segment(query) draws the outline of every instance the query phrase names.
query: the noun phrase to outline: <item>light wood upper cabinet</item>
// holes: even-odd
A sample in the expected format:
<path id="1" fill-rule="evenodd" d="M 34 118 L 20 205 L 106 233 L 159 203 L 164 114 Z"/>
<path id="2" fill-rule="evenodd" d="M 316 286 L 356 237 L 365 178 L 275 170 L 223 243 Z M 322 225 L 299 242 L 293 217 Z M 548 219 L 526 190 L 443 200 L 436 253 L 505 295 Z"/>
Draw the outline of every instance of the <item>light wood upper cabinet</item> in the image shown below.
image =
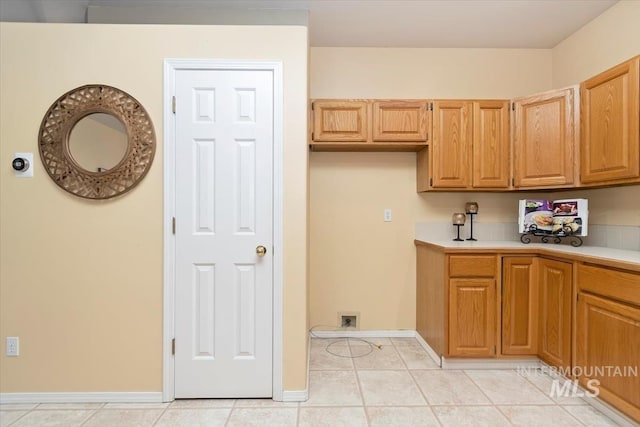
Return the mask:
<path id="1" fill-rule="evenodd" d="M 509 102 L 496 100 L 473 101 L 473 179 L 472 184 L 474 188 L 508 188 L 510 184 L 510 121 Z"/>
<path id="2" fill-rule="evenodd" d="M 313 111 L 313 131 L 312 138 L 314 141 L 335 142 L 366 142 L 368 139 L 368 110 L 369 104 L 365 101 L 349 100 L 351 101 L 325 100 L 313 101 L 312 109 Z"/>
<path id="3" fill-rule="evenodd" d="M 383 142 L 404 141 L 427 141 L 428 126 L 427 101 L 397 101 L 373 101 L 373 141 Z"/>
<path id="4" fill-rule="evenodd" d="M 502 289 L 502 354 L 509 355 L 533 355 L 537 354 L 538 334 L 538 294 L 536 262 L 537 257 L 503 257 Z"/>
<path id="5" fill-rule="evenodd" d="M 581 142 L 581 182 L 590 185 L 597 185 L 634 182 L 640 181 L 640 137 L 639 124 L 640 92 L 639 88 L 640 76 L 640 55 L 587 80 L 581 84 L 581 121 L 582 125 Z"/>
<path id="6" fill-rule="evenodd" d="M 452 101 L 434 101 L 433 106 L 433 134 L 430 159 L 432 180 L 431 184 L 432 188 L 465 188 L 470 186 L 470 179 L 472 127 L 472 102 L 468 101 L 450 100 Z"/>
<path id="7" fill-rule="evenodd" d="M 440 100 L 433 102 L 433 134 L 430 148 L 417 153 L 417 181 L 418 191 L 446 189 L 461 190 L 483 189 L 492 190 L 502 190 L 510 187 L 510 123 L 509 102 L 502 100 Z"/>
<path id="8" fill-rule="evenodd" d="M 513 163 L 515 188 L 523 188 L 566 187 L 572 185 L 575 181 L 575 169 L 574 164 L 578 130 L 576 95 L 576 88 L 568 88 L 543 93 L 514 100 L 515 107 L 514 118 L 514 137 L 513 146 L 514 150 Z"/>
<path id="9" fill-rule="evenodd" d="M 539 330 L 538 353 L 539 357 L 548 363 L 560 367 L 571 367 L 571 330 L 572 264 L 544 258 L 540 258 L 538 282 L 539 288 Z"/>
<path id="10" fill-rule="evenodd" d="M 430 131 L 430 112 L 427 108 L 428 100 L 341 100 L 324 99 L 312 101 L 310 123 L 311 137 L 310 144 L 313 150 L 320 151 L 417 151 L 426 147 L 428 135 Z"/>

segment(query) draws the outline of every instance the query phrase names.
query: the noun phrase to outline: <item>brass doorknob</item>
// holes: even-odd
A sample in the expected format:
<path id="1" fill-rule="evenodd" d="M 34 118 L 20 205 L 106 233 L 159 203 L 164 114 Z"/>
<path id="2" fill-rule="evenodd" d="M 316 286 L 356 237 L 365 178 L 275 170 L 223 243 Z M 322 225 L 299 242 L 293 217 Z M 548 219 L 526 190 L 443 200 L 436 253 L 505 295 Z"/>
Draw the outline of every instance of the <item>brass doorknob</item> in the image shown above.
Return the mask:
<path id="1" fill-rule="evenodd" d="M 256 252 L 258 256 L 263 257 L 267 252 L 267 248 L 264 246 L 260 245 L 256 247 Z"/>

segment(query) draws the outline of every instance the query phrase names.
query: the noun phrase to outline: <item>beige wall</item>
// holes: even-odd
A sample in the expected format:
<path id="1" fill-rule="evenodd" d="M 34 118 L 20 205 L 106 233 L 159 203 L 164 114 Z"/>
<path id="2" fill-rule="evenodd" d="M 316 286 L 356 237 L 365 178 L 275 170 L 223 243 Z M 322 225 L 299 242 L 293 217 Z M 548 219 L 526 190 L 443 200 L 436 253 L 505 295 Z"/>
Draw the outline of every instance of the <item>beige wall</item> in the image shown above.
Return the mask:
<path id="1" fill-rule="evenodd" d="M 21 354 L 17 359 L 0 356 L 0 392 L 160 391 L 162 386 L 162 280 L 163 58 L 205 58 L 278 60 L 284 63 L 284 172 L 285 176 L 284 237 L 284 382 L 286 390 L 300 390 L 306 387 L 307 169 L 306 131 L 307 31 L 305 27 L 242 27 L 31 24 L 0 24 L 0 219 L 0 336 L 20 336 Z M 158 144 L 155 160 L 146 178 L 131 192 L 115 200 L 95 202 L 75 198 L 58 188 L 47 176 L 37 155 L 37 134 L 41 119 L 53 101 L 70 89 L 89 83 L 110 84 L 131 94 L 145 106 L 155 126 Z M 15 179 L 12 174 L 9 159 L 14 151 L 35 152 L 35 176 L 31 179 Z"/>
<path id="2" fill-rule="evenodd" d="M 551 54 L 549 50 L 539 49 L 526 50 L 506 49 L 430 49 L 408 48 L 311 48 L 310 63 L 310 97 L 315 98 L 356 98 L 360 97 L 397 98 L 509 98 L 551 88 L 552 79 Z"/>
<path id="3" fill-rule="evenodd" d="M 626 60 L 640 53 L 640 1 L 632 0 L 622 0 L 552 49 L 553 65 L 553 86 L 558 87 L 578 83 L 608 68 Z M 570 195 L 588 198 L 590 205 L 590 221 L 594 224 L 612 224 L 640 226 L 640 186 L 635 186 L 591 190 L 578 193 L 563 193 L 562 197 Z"/>
<path id="4" fill-rule="evenodd" d="M 415 155 L 411 153 L 310 153 L 310 324 L 336 326 L 338 311 L 360 311 L 362 329 L 415 329 L 415 250 L 412 242 L 415 222 L 445 222 L 468 201 L 478 201 L 480 206 L 479 222 L 516 221 L 516 203 L 524 194 L 456 193 L 415 194 Z M 317 98 L 509 98 L 573 84 L 640 52 L 640 2 L 622 1 L 552 50 L 341 48 L 312 48 L 310 56 L 310 97 Z M 640 187 L 634 186 L 617 188 L 555 193 L 539 193 L 541 197 L 584 197 L 590 200 L 590 219 L 593 224 L 640 225 Z M 383 223 L 384 208 L 393 208 L 393 222 Z M 538 196 L 527 192 L 526 197 Z"/>
<path id="5" fill-rule="evenodd" d="M 523 196 L 515 194 L 463 193 L 416 193 L 415 153 L 314 153 L 310 153 L 310 233 L 310 324 L 337 326 L 338 311 L 360 311 L 362 329 L 415 329 L 415 250 L 413 245 L 414 225 L 420 221 L 447 222 L 454 211 L 461 211 L 466 201 L 478 201 L 480 208 L 478 220 L 486 222 L 515 221 L 517 200 Z M 507 98 L 551 89 L 551 51 L 544 50 L 467 49 L 311 48 L 310 89 L 312 98 Z M 393 222 L 383 223 L 384 208 L 392 208 Z"/>
<path id="6" fill-rule="evenodd" d="M 555 88 L 578 83 L 610 67 L 634 56 L 640 54 L 640 1 L 634 0 L 622 0 L 563 41 L 552 49 L 553 67 L 553 76 L 552 81 Z"/>

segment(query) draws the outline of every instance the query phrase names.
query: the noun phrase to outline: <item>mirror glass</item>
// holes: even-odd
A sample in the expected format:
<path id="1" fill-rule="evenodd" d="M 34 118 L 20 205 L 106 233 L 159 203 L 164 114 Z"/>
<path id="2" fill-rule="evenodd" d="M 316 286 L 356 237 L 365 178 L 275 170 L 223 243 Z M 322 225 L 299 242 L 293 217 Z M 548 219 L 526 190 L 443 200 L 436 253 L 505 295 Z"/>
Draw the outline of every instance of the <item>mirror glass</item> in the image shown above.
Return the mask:
<path id="1" fill-rule="evenodd" d="M 114 168 L 126 156 L 128 145 L 128 137 L 126 129 L 123 123 L 113 115 L 102 113 L 93 113 L 84 117 L 77 122 L 71 131 L 68 142 L 69 152 L 77 164 L 86 170 L 92 172 L 104 172 Z"/>

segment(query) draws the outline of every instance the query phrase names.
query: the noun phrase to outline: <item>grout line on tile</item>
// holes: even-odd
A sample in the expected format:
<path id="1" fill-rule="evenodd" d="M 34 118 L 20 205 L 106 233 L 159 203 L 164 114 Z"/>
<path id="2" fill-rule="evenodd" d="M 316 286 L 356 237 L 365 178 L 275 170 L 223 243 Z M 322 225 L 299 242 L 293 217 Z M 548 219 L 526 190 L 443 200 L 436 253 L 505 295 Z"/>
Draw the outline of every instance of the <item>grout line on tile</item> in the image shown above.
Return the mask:
<path id="1" fill-rule="evenodd" d="M 419 384 L 418 384 L 416 378 L 415 380 L 414 372 L 423 371 L 425 370 L 408 370 L 409 374 L 415 383 L 418 390 L 424 399 L 427 405 L 427 406 L 431 407 L 431 404 L 425 393 L 423 391 Z M 434 415 L 435 417 L 435 412 Z"/>
<path id="2" fill-rule="evenodd" d="M 558 405 L 561 409 L 563 411 L 580 424 L 585 426 L 588 425 L 584 423 L 571 413 L 562 406 L 563 405 L 558 404 Z M 610 420 L 609 418 L 605 416 L 608 420 Z M 599 413 L 600 413 L 600 411 L 596 411 Z M 604 415 L 603 413 L 602 415 Z"/>
<path id="3" fill-rule="evenodd" d="M 497 405 L 497 403 L 493 401 L 480 385 L 475 382 L 472 377 L 467 374 L 466 370 L 462 370 L 463 374 L 470 380 L 472 384 L 474 384 L 487 399 L 493 405 Z"/>
<path id="4" fill-rule="evenodd" d="M 20 420 L 33 411 L 33 409 L 29 409 L 31 410 L 26 410 L 25 413 L 20 416 L 9 424 L 8 425 L 7 427 L 9 427 L 12 425 L 14 425 Z"/>
<path id="5" fill-rule="evenodd" d="M 230 410 L 227 416 L 227 419 L 225 420 L 224 427 L 227 427 L 230 421 L 232 415 L 236 409 L 235 405 L 235 401 L 234 404 L 234 405 Z"/>
<path id="6" fill-rule="evenodd" d="M 164 415 L 173 402 L 172 402 L 167 405 L 156 419 L 152 424 L 152 426 L 156 426 L 159 421 Z M 175 403 L 175 398 L 174 401 Z"/>
<path id="7" fill-rule="evenodd" d="M 106 406 L 104 402 L 103 404 L 100 408 L 93 411 L 85 420 L 80 423 L 80 426 L 83 426 L 87 424 L 95 415 L 101 411 L 102 407 Z"/>

